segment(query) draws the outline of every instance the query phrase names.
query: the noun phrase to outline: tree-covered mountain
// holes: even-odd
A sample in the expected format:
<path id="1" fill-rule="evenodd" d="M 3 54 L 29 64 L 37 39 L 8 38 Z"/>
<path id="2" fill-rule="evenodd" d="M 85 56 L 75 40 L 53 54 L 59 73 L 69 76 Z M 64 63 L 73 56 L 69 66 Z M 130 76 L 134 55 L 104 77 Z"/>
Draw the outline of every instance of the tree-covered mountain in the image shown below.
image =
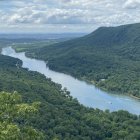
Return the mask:
<path id="1" fill-rule="evenodd" d="M 62 72 L 70 74 L 81 79 L 87 80 L 92 82 L 103 89 L 110 91 L 126 94 L 132 95 L 140 98 L 140 38 L 140 23 L 137 24 L 133 24 L 116 27 L 102 27 L 98 29 L 92 33 L 83 37 L 51 45 L 47 45 L 39 48 L 33 49 L 28 50 L 26 54 L 29 56 L 38 58 L 49 62 L 48 64 L 51 69 Z"/>
<path id="2" fill-rule="evenodd" d="M 26 135 L 28 140 L 37 139 L 41 139 L 36 137 L 40 134 L 36 134 L 36 132 L 42 132 L 46 140 L 107 140 L 111 140 L 122 139 L 133 140 L 131 139 L 140 140 L 140 121 L 139 116 L 134 115 L 130 114 L 126 111 L 121 111 L 109 113 L 109 111 L 104 112 L 98 109 L 87 108 L 79 104 L 77 100 L 72 98 L 67 90 L 62 90 L 61 85 L 56 84 L 49 79 L 46 79 L 45 76 L 38 73 L 29 71 L 26 69 L 21 68 L 22 62 L 17 59 L 1 55 L 0 56 L 0 92 L 3 91 L 14 93 L 12 92 L 16 91 L 21 94 L 24 103 L 20 111 L 28 111 L 27 107 L 34 102 L 40 102 L 38 113 L 31 116 L 25 120 L 22 119 L 23 115 L 17 119 L 12 117 L 8 123 L 12 122 L 11 123 L 10 128 L 8 127 L 4 129 L 2 125 L 8 125 L 0 122 L 0 136 L 5 140 L 13 138 L 20 140 L 20 136 Z M 16 113 L 15 110 L 12 110 L 12 105 L 16 110 L 17 96 L 14 96 L 16 99 L 10 97 L 9 95 L 0 93 L 0 97 L 1 103 L 6 101 L 6 106 L 8 105 L 11 112 Z M 30 129 L 19 132 L 14 129 L 20 127 L 21 129 L 26 126 L 32 128 L 35 130 Z M 0 110 L 0 117 L 2 116 L 2 118 L 0 121 L 4 121 L 8 116 L 7 115 L 1 116 L 4 111 Z M 5 107 L 5 103 L 0 108 Z M 7 135 L 3 135 L 6 133 L 7 131 Z M 5 111 L 7 114 L 7 109 Z M 11 127 L 14 125 L 16 127 Z M 33 135 L 33 137 L 29 136 Z M 2 99 L 5 98 L 5 100 Z M 14 101 L 14 103 L 11 102 Z"/>

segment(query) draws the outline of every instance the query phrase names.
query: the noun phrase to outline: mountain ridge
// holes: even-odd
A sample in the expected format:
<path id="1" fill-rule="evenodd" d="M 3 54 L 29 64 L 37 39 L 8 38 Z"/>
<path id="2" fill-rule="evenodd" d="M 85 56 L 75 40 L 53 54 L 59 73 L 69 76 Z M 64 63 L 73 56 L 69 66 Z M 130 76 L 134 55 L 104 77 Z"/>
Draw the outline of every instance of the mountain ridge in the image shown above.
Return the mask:
<path id="1" fill-rule="evenodd" d="M 140 52 L 140 23 L 132 24 L 115 27 L 102 27 L 98 29 L 90 34 L 83 37 L 78 38 L 71 40 L 50 45 L 42 46 L 44 47 L 28 50 L 26 53 L 28 56 L 37 58 L 42 59 L 49 62 L 48 64 L 51 69 L 61 72 L 69 74 L 75 77 L 89 81 L 93 81 L 98 87 L 102 88 L 111 92 L 116 92 L 135 96 L 140 97 L 140 79 L 137 77 L 140 77 L 140 64 L 139 66 L 140 58 L 139 56 Z M 102 79 L 106 79 L 103 82 Z"/>

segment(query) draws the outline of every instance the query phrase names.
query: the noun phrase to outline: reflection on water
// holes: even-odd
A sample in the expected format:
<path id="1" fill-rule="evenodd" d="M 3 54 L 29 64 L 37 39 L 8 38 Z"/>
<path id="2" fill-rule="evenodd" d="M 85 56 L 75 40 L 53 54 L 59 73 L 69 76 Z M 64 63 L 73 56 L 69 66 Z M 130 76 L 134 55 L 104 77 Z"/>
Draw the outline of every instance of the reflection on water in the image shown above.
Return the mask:
<path id="1" fill-rule="evenodd" d="M 132 113 L 140 115 L 140 101 L 127 96 L 120 95 L 110 94 L 101 90 L 97 88 L 93 85 L 87 84 L 86 82 L 82 81 L 76 79 L 71 76 L 61 73 L 50 70 L 47 66 L 46 68 L 46 63 L 43 61 L 38 60 L 29 58 L 28 59 L 25 55 L 25 53 L 17 53 L 10 47 L 6 48 L 5 47 L 2 51 L 2 54 L 5 55 L 11 56 L 17 58 L 18 58 L 23 61 L 23 67 L 33 71 L 37 71 L 43 74 L 47 77 L 53 79 L 51 80 L 62 85 L 62 87 L 66 87 L 71 93 L 71 95 L 75 98 L 77 98 L 80 103 L 84 105 L 89 107 L 98 108 L 103 110 L 108 109 L 111 111 L 116 111 L 122 109 L 122 110 L 126 110 Z"/>

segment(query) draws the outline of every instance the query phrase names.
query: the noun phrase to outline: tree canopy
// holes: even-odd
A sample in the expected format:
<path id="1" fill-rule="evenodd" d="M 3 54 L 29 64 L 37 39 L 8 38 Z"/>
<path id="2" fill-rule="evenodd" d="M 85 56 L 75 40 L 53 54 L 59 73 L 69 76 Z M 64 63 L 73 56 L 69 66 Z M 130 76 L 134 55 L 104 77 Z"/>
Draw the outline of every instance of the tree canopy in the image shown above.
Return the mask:
<path id="1" fill-rule="evenodd" d="M 16 92 L 12 93 L 5 92 L 1 92 L 0 95 L 0 139 L 3 140 L 42 140 L 43 138 L 43 133 L 42 133 L 30 126 L 26 125 L 27 120 L 30 115 L 32 115 L 38 111 L 39 103 L 37 102 L 35 102 L 31 104 L 23 103 L 22 100 L 21 95 Z"/>

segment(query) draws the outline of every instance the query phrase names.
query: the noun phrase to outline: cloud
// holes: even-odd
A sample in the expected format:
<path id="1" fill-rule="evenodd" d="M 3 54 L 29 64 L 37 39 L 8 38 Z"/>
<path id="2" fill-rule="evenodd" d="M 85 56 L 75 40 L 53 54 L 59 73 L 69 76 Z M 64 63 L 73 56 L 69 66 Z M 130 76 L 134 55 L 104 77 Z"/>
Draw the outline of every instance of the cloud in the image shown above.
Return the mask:
<path id="1" fill-rule="evenodd" d="M 135 9 L 140 7 L 140 0 L 127 0 L 124 5 L 124 8 Z"/>
<path id="2" fill-rule="evenodd" d="M 88 22 L 83 19 L 83 16 L 86 16 L 87 11 L 79 10 L 75 9 L 67 9 L 69 10 L 63 9 L 47 9 L 47 8 L 43 10 L 39 10 L 37 6 L 29 6 L 31 7 L 26 7 L 17 9 L 12 13 L 8 14 L 0 13 L 1 16 L 0 17 L 1 23 L 5 23 L 4 22 L 8 24 L 24 23 L 24 24 L 28 23 L 45 24 L 82 24 Z"/>
<path id="3" fill-rule="evenodd" d="M 94 29 L 100 26 L 112 26 L 130 23 L 136 22 L 140 22 L 140 16 L 139 12 L 140 12 L 139 8 L 140 4 L 140 0 L 85 0 L 23 0 L 25 1 L 18 0 L 14 0 L 10 1 L 6 0 L 0 1 L 0 30 L 3 26 L 4 24 L 8 28 L 16 26 L 16 28 L 21 26 L 26 28 L 29 27 L 34 30 L 34 27 L 44 28 L 51 27 L 52 30 L 58 30 L 64 27 L 67 27 L 67 29 L 71 29 L 71 31 L 76 31 L 77 29 L 75 28 L 79 27 L 78 32 L 81 26 L 81 32 L 84 26 L 84 31 L 87 27 L 87 31 Z M 60 26 L 61 28 L 58 27 Z"/>

